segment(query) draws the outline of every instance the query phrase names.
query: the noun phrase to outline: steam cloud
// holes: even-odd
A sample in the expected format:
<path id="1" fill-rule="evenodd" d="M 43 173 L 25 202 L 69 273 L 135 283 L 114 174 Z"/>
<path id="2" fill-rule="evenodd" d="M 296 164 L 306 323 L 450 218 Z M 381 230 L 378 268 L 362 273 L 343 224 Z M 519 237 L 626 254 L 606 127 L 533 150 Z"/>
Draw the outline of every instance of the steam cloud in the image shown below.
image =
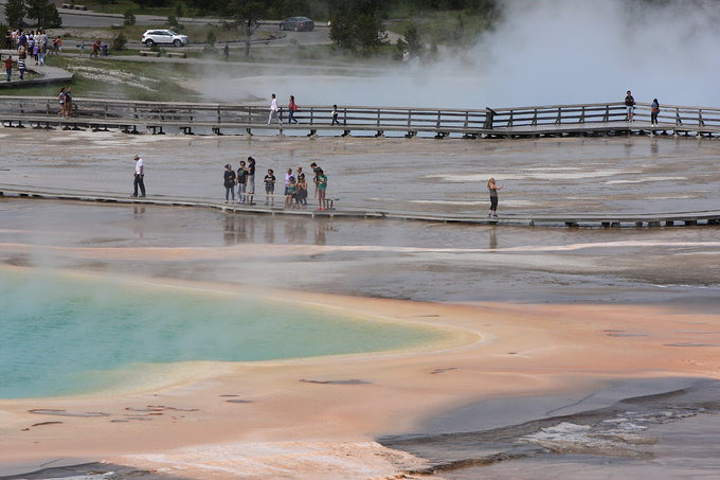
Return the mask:
<path id="1" fill-rule="evenodd" d="M 330 72 L 317 68 L 287 66 L 281 75 L 257 75 L 229 80 L 233 87 L 213 90 L 224 92 L 213 96 L 217 100 L 230 101 L 267 99 L 272 90 L 283 100 L 293 93 L 301 104 L 328 104 L 432 107 L 443 108 L 472 108 L 610 102 L 624 100 L 625 90 L 632 90 L 638 102 L 649 102 L 656 97 L 664 104 L 720 106 L 720 91 L 715 84 L 720 69 L 714 59 L 720 38 L 720 3 L 715 0 L 673 0 L 651 3 L 627 0 L 507 0 L 502 3 L 503 19 L 494 31 L 481 36 L 472 48 L 463 51 L 441 50 L 439 62 L 429 65 L 412 62 L 389 68 L 358 68 L 354 71 Z"/>

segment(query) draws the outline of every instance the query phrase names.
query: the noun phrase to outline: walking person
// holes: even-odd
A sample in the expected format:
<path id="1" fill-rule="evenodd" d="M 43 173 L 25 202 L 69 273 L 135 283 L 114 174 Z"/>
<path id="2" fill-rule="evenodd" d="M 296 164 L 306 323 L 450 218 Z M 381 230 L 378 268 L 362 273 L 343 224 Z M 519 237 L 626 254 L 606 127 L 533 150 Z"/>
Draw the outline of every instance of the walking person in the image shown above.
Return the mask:
<path id="1" fill-rule="evenodd" d="M 265 205 L 268 205 L 271 201 L 274 206 L 274 190 L 276 179 L 274 175 L 274 171 L 272 169 L 268 169 L 268 171 L 264 179 L 265 186 L 266 200 Z"/>
<path id="2" fill-rule="evenodd" d="M 332 118 L 331 125 L 339 125 L 338 116 L 339 114 L 337 105 L 334 104 L 331 112 Z"/>
<path id="3" fill-rule="evenodd" d="M 237 203 L 244 204 L 246 200 L 246 195 L 247 175 L 246 164 L 244 161 L 240 161 L 239 167 L 237 171 L 237 175 L 236 179 L 237 185 Z"/>
<path id="4" fill-rule="evenodd" d="M 135 166 L 133 185 L 134 190 L 132 197 L 138 197 L 138 188 L 140 191 L 140 197 L 146 197 L 146 192 L 144 182 L 144 161 L 139 155 L 135 155 L 134 159 L 136 163 Z"/>
<path id="5" fill-rule="evenodd" d="M 294 123 L 297 124 L 298 122 L 296 118 L 295 120 L 294 114 L 297 110 L 298 108 L 296 103 L 295 102 L 295 97 L 291 94 L 288 106 L 288 124 Z"/>
<path id="6" fill-rule="evenodd" d="M 497 213 L 498 201 L 498 191 L 502 189 L 503 185 L 499 186 L 496 184 L 496 180 L 494 178 L 490 178 L 487 183 L 487 187 L 489 191 L 491 205 L 488 217 L 498 217 Z"/>
<path id="7" fill-rule="evenodd" d="M 632 95 L 630 90 L 628 90 L 625 99 L 625 104 L 627 111 L 627 119 L 630 123 L 631 122 L 633 121 L 635 105 L 635 101 L 633 96 Z"/>
<path id="8" fill-rule="evenodd" d="M 65 87 L 62 87 L 58 95 L 59 107 L 58 117 L 59 116 L 64 116 L 65 112 L 65 104 L 66 98 Z"/>
<path id="9" fill-rule="evenodd" d="M 248 196 L 247 197 L 247 203 L 250 205 L 255 205 L 254 201 L 255 179 L 255 159 L 249 155 L 246 169 L 247 173 L 246 191 Z"/>
<path id="10" fill-rule="evenodd" d="M 653 126 L 657 126 L 658 124 L 658 115 L 660 112 L 660 108 L 659 103 L 657 98 L 655 98 L 652 103 L 651 106 L 651 125 Z"/>
<path id="11" fill-rule="evenodd" d="M 236 176 L 235 172 L 230 164 L 226 164 L 225 167 L 224 175 L 225 199 L 225 203 L 228 203 L 230 199 L 232 204 L 235 202 L 235 192 L 234 192 L 236 180 Z"/>
<path id="12" fill-rule="evenodd" d="M 272 122 L 274 120 L 282 126 L 282 121 L 279 117 L 279 110 L 277 102 L 276 95 L 273 93 L 271 96 L 270 112 L 267 124 L 270 125 Z"/>
<path id="13" fill-rule="evenodd" d="M 14 62 L 12 58 L 12 55 L 8 55 L 8 56 L 4 61 L 5 70 L 6 72 L 7 82 L 11 81 L 12 74 L 12 70 L 14 65 Z"/>
<path id="14" fill-rule="evenodd" d="M 20 80 L 24 80 L 24 74 L 26 70 L 26 61 L 24 57 L 20 56 L 18 60 L 18 64 L 19 76 Z"/>
<path id="15" fill-rule="evenodd" d="M 71 86 L 67 86 L 65 90 L 65 101 L 64 108 L 65 106 L 64 113 L 64 117 L 67 118 L 71 115 L 73 98 L 72 100 L 72 88 Z"/>

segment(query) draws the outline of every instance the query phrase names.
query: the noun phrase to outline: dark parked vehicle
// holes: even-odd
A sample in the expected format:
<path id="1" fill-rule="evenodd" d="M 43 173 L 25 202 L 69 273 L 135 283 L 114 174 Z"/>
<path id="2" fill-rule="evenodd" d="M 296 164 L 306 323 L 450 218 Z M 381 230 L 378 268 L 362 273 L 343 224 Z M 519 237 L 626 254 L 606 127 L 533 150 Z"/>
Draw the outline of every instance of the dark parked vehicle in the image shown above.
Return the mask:
<path id="1" fill-rule="evenodd" d="M 314 21 L 306 17 L 291 17 L 281 22 L 280 23 L 280 30 L 306 31 L 312 31 L 315 25 Z"/>

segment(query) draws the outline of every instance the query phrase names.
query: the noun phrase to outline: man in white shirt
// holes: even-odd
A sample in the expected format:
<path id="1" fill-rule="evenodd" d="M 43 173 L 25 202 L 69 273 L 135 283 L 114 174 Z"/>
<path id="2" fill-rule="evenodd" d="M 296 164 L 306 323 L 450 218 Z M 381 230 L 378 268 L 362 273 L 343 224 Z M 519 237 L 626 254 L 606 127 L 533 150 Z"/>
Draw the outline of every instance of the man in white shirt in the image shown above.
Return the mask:
<path id="1" fill-rule="evenodd" d="M 133 197 L 138 197 L 138 187 L 141 193 L 140 197 L 145 197 L 146 193 L 144 183 L 144 163 L 142 159 L 138 154 L 133 158 L 136 162 L 135 166 L 134 179 L 133 185 L 134 189 Z"/>
<path id="2" fill-rule="evenodd" d="M 270 125 L 274 118 L 281 126 L 282 122 L 278 115 L 278 106 L 275 93 L 274 92 L 271 96 L 270 115 L 267 124 Z"/>

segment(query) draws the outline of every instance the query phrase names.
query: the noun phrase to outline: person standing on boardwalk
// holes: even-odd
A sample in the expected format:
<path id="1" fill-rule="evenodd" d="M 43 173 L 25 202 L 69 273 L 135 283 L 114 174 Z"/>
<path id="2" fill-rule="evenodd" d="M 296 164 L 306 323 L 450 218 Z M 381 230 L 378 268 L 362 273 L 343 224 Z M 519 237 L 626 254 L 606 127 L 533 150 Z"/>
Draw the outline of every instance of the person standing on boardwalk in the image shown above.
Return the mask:
<path id="1" fill-rule="evenodd" d="M 270 125 L 272 122 L 274 120 L 282 126 L 282 122 L 279 116 L 279 110 L 277 102 L 276 95 L 273 93 L 271 96 L 270 112 L 267 124 Z"/>
<path id="2" fill-rule="evenodd" d="M 235 202 L 235 195 L 234 191 L 236 180 L 236 176 L 235 172 L 230 164 L 226 164 L 225 167 L 224 175 L 225 199 L 225 203 L 227 203 L 232 200 L 231 204 Z"/>
<path id="3" fill-rule="evenodd" d="M 138 188 L 140 191 L 140 197 L 146 197 L 146 192 L 144 182 L 144 161 L 139 155 L 135 155 L 134 159 L 136 163 L 135 168 L 133 186 L 134 188 L 133 197 L 138 197 Z"/>
<path id="4" fill-rule="evenodd" d="M 268 171 L 264 179 L 265 186 L 266 200 L 265 204 L 268 205 L 271 201 L 274 206 L 274 190 L 276 179 L 274 175 L 274 171 L 272 169 L 268 169 Z"/>
<path id="5" fill-rule="evenodd" d="M 318 166 L 316 162 L 312 162 L 310 165 L 313 171 L 314 176 L 313 178 L 313 182 L 315 187 L 314 192 L 314 196 L 317 197 L 318 195 L 318 176 L 324 173 L 322 168 Z"/>
<path id="6" fill-rule="evenodd" d="M 248 195 L 247 200 L 248 205 L 254 205 L 255 176 L 256 160 L 251 156 L 249 156 L 247 165 L 246 169 L 247 173 L 247 186 L 246 190 Z"/>
<path id="7" fill-rule="evenodd" d="M 302 167 L 300 165 L 297 169 L 297 182 L 296 203 L 301 206 L 307 205 L 307 184 L 305 175 L 302 171 Z"/>
<path id="8" fill-rule="evenodd" d="M 246 164 L 244 161 L 240 161 L 238 170 L 237 171 L 237 202 L 243 204 L 246 200 L 246 195 L 247 175 Z"/>
<path id="9" fill-rule="evenodd" d="M 13 58 L 12 60 L 12 55 L 8 55 L 8 56 L 4 61 L 5 69 L 7 78 L 7 82 L 11 82 L 12 71 L 14 63 Z"/>
<path id="10" fill-rule="evenodd" d="M 488 217 L 497 217 L 498 197 L 498 191 L 504 187 L 502 186 L 497 186 L 495 178 L 490 178 L 487 183 L 487 187 L 489 191 L 491 204 L 489 213 Z"/>
<path id="11" fill-rule="evenodd" d="M 318 197 L 319 205 L 319 210 L 323 211 L 327 209 L 326 206 L 326 195 L 327 181 L 327 177 L 324 173 L 320 173 L 317 178 Z"/>
<path id="12" fill-rule="evenodd" d="M 651 125 L 654 126 L 658 125 L 658 115 L 660 112 L 660 108 L 659 103 L 657 98 L 655 98 L 652 103 L 651 106 Z"/>
<path id="13" fill-rule="evenodd" d="M 634 115 L 635 102 L 634 98 L 632 95 L 630 90 L 628 90 L 625 99 L 625 104 L 627 111 L 627 120 L 632 123 Z"/>
<path id="14" fill-rule="evenodd" d="M 294 118 L 294 114 L 298 107 L 297 106 L 295 102 L 295 98 L 291 94 L 288 106 L 288 124 L 292 124 L 293 123 L 297 124 L 299 122 Z"/>

